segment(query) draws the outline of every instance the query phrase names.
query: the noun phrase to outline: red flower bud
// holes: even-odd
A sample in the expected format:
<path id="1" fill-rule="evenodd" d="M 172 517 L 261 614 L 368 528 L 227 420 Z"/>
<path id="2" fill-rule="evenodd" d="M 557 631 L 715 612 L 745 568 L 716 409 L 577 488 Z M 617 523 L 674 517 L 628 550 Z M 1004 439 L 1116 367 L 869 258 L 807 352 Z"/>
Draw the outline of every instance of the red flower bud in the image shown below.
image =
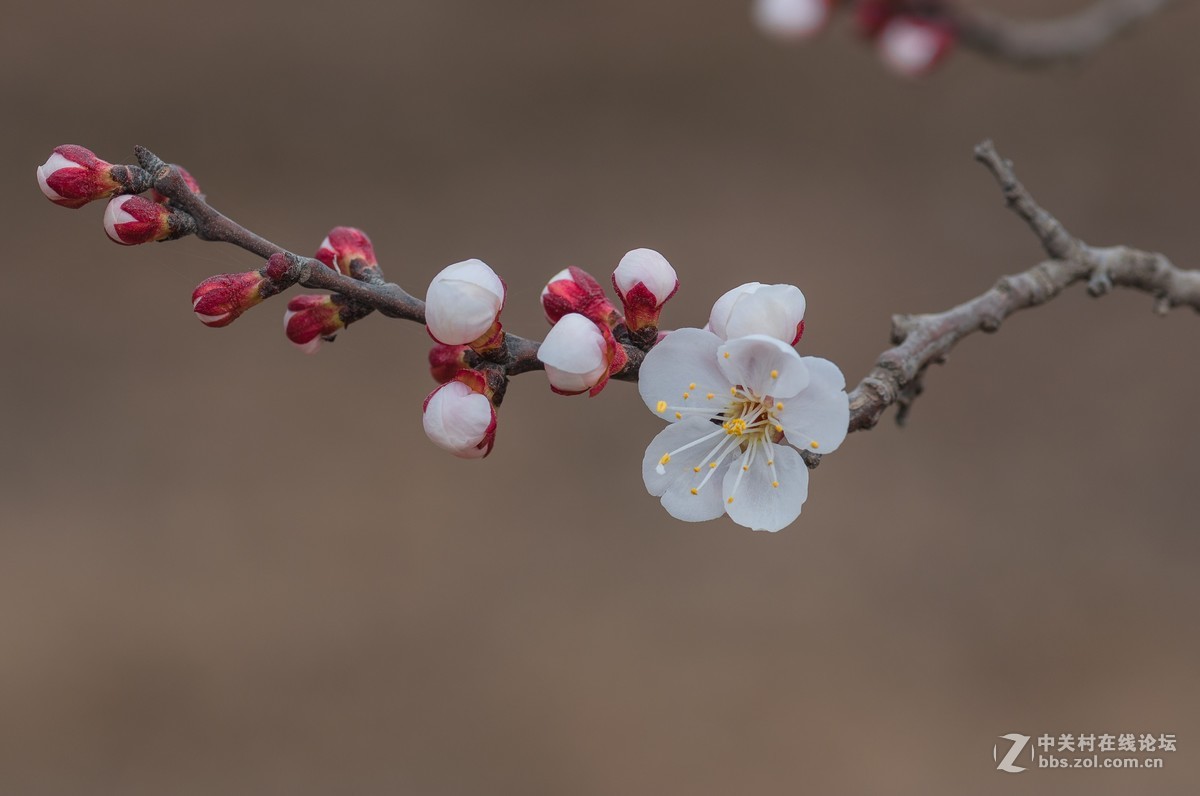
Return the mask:
<path id="1" fill-rule="evenodd" d="M 289 300 L 284 320 L 285 329 L 288 339 L 306 353 L 313 353 L 320 347 L 321 341 L 332 341 L 338 332 L 346 326 L 341 316 L 340 308 L 329 295 L 302 295 Z"/>
<path id="2" fill-rule="evenodd" d="M 542 307 L 549 322 L 554 325 L 565 315 L 573 313 L 581 314 L 597 323 L 613 326 L 621 320 L 620 314 L 606 296 L 600 283 L 588 273 L 577 267 L 571 266 L 555 275 L 544 288 L 541 294 Z"/>
<path id="3" fill-rule="evenodd" d="M 432 347 L 428 356 L 431 374 L 437 383 L 444 383 L 453 379 L 458 372 L 467 368 L 465 353 L 471 348 L 466 345 L 450 345 L 438 344 Z"/>
<path id="4" fill-rule="evenodd" d="M 136 195 L 123 195 L 111 199 L 105 211 L 104 222 L 105 230 L 111 240 L 123 245 L 132 245 L 164 240 L 173 235 L 170 223 L 171 212 L 162 205 Z"/>
<path id="5" fill-rule="evenodd" d="M 679 282 L 675 271 L 666 259 L 657 251 L 641 248 L 629 252 L 622 258 L 612 276 L 613 285 L 624 306 L 627 325 L 632 332 L 656 329 L 662 307 L 678 290 Z"/>
<path id="6" fill-rule="evenodd" d="M 873 39 L 877 37 L 884 27 L 899 11 L 899 0 L 860 0 L 855 7 L 855 24 L 862 36 L 868 39 Z"/>
<path id="7" fill-rule="evenodd" d="M 87 148 L 75 145 L 63 145 L 55 148 L 47 162 L 37 168 L 37 178 L 43 194 L 54 203 L 71 208 L 78 208 L 92 201 L 112 196 L 122 187 L 112 174 L 113 165 L 99 158 Z"/>
<path id="8" fill-rule="evenodd" d="M 205 280 L 193 291 L 193 310 L 197 318 L 208 327 L 224 327 L 233 322 L 245 311 L 261 302 L 271 292 L 263 288 L 270 283 L 260 270 L 242 273 L 216 275 Z"/>
<path id="9" fill-rule="evenodd" d="M 189 188 L 193 194 L 200 195 L 203 199 L 203 194 L 198 183 L 188 171 L 182 167 L 177 165 L 170 166 L 176 171 L 184 182 Z M 151 189 L 151 197 L 155 202 L 164 203 L 168 201 L 168 197 L 164 196 L 155 189 Z"/>
<path id="10" fill-rule="evenodd" d="M 334 227 L 322 242 L 316 254 L 315 258 L 334 270 L 357 279 L 362 279 L 369 275 L 377 275 L 382 278 L 371 241 L 365 233 L 355 227 Z"/>

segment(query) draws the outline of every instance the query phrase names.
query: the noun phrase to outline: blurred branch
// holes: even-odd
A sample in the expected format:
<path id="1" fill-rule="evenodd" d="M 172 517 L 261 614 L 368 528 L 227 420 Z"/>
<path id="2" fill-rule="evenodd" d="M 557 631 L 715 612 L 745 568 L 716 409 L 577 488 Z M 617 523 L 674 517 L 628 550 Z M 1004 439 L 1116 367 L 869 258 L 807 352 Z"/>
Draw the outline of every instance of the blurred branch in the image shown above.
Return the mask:
<path id="1" fill-rule="evenodd" d="M 991 57 L 1023 65 L 1034 65 L 1081 57 L 1100 47 L 1138 22 L 1162 10 L 1172 0 L 1097 0 L 1093 4 L 1074 14 L 1046 21 L 1014 21 L 989 12 L 963 8 L 957 4 L 946 3 L 941 13 L 955 25 L 963 45 Z"/>
<path id="2" fill-rule="evenodd" d="M 975 156 L 997 179 L 1008 206 L 1029 225 L 1050 258 L 1019 274 L 1002 277 L 990 291 L 947 311 L 934 314 L 894 316 L 892 336 L 894 347 L 884 352 L 870 372 L 851 393 L 850 431 L 872 428 L 889 405 L 899 404 L 898 421 L 903 422 L 909 408 L 922 388 L 922 379 L 930 364 L 941 363 L 958 342 L 975 331 L 995 332 L 1007 317 L 1019 310 L 1043 304 L 1077 282 L 1086 282 L 1089 294 L 1100 297 L 1116 286 L 1138 289 L 1154 296 L 1156 311 L 1163 315 L 1173 307 L 1187 305 L 1200 313 L 1200 271 L 1179 269 L 1161 254 L 1142 251 L 1123 246 L 1093 247 L 1072 235 L 1049 213 L 1041 207 L 1016 177 L 1011 163 L 1000 156 L 990 140 L 976 147 Z"/>

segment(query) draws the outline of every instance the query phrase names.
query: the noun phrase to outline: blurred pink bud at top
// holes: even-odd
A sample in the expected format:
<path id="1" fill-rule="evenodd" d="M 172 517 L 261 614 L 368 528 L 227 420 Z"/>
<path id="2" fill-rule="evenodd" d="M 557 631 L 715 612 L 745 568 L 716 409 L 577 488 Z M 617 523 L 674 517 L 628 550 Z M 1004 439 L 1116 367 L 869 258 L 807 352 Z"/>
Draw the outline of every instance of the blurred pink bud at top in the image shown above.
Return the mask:
<path id="1" fill-rule="evenodd" d="M 927 74 L 949 54 L 956 39 L 954 31 L 948 24 L 934 20 L 911 17 L 897 16 L 885 24 L 877 39 L 876 45 L 882 61 L 891 71 L 906 77 L 917 77 Z"/>
<path id="2" fill-rule="evenodd" d="M 123 195 L 112 198 L 106 208 L 104 219 L 105 230 L 110 239 L 123 245 L 132 245 L 164 240 L 172 234 L 169 222 L 170 211 L 162 205 L 137 195 Z"/>
<path id="3" fill-rule="evenodd" d="M 760 30 L 772 36 L 783 39 L 802 39 L 812 37 L 825 28 L 831 16 L 833 0 L 755 0 L 753 8 L 753 18 Z"/>
<path id="4" fill-rule="evenodd" d="M 679 282 L 675 271 L 663 255 L 651 249 L 642 248 L 629 251 L 620 261 L 612 276 L 613 286 L 624 304 L 626 319 L 629 329 L 635 332 L 648 327 L 656 327 L 663 304 L 678 290 Z"/>
<path id="5" fill-rule="evenodd" d="M 602 390 L 610 376 L 623 369 L 628 359 L 625 349 L 616 342 L 607 325 L 596 323 L 582 315 L 573 313 L 563 316 L 552 328 L 539 348 L 537 356 L 544 365 L 552 390 L 559 394 L 572 395 L 588 392 L 594 396 Z"/>
<path id="6" fill-rule="evenodd" d="M 231 323 L 247 310 L 261 302 L 265 297 L 263 287 L 267 280 L 260 270 L 242 273 L 216 275 L 205 280 L 193 291 L 193 310 L 197 318 L 207 326 L 216 328 L 225 326 Z"/>
<path id="7" fill-rule="evenodd" d="M 182 167 L 177 165 L 172 165 L 171 168 L 175 170 L 193 194 L 203 196 L 201 189 L 198 183 L 190 173 Z M 168 201 L 168 197 L 160 193 L 155 189 L 151 189 L 151 197 L 155 202 L 164 203 Z"/>
<path id="8" fill-rule="evenodd" d="M 506 292 L 504 283 L 486 264 L 476 258 L 448 266 L 435 276 L 428 289 L 426 299 L 426 324 L 430 335 L 438 342 L 449 345 L 470 345 L 479 348 L 498 336 L 500 329 L 498 318 L 504 305 Z"/>
<path id="9" fill-rule="evenodd" d="M 885 26 L 899 12 L 899 0 L 859 0 L 855 7 L 854 14 L 855 25 L 862 36 L 868 39 L 873 39 L 878 36 Z"/>
<path id="10" fill-rule="evenodd" d="M 541 303 L 548 321 L 552 324 L 557 323 L 565 314 L 578 313 L 598 323 L 603 323 L 611 326 L 619 320 L 619 314 L 606 295 L 600 283 L 583 269 L 571 266 L 552 277 L 541 293 Z"/>
<path id="11" fill-rule="evenodd" d="M 74 145 L 63 145 L 55 148 L 47 161 L 37 168 L 37 178 L 43 194 L 54 203 L 71 208 L 78 208 L 94 200 L 110 197 L 122 187 L 112 176 L 112 165 L 101 159 L 85 147 Z"/>
<path id="12" fill-rule="evenodd" d="M 494 407 L 486 392 L 486 379 L 476 371 L 463 370 L 453 379 L 436 388 L 425 400 L 423 408 L 423 427 L 429 439 L 439 447 L 461 458 L 483 458 L 490 453 L 494 444 L 497 421 Z"/>
<path id="13" fill-rule="evenodd" d="M 467 368 L 465 357 L 466 352 L 470 350 L 469 346 L 463 345 L 449 346 L 451 345 L 436 344 L 431 349 L 428 356 L 431 374 L 436 382 L 444 383 L 453 379 L 458 372 Z"/>
<path id="14" fill-rule="evenodd" d="M 310 354 L 318 350 L 322 341 L 332 341 L 338 332 L 345 327 L 339 308 L 328 295 L 301 295 L 291 299 L 288 303 L 284 319 L 285 331 L 289 340 L 303 351 Z"/>
<path id="15" fill-rule="evenodd" d="M 806 299 L 798 287 L 786 284 L 769 285 L 753 282 L 744 284 L 725 293 L 714 303 L 707 328 L 723 339 L 731 339 L 756 334 L 768 335 L 791 345 L 799 341 L 803 332 Z"/>
<path id="16" fill-rule="evenodd" d="M 348 276 L 360 278 L 361 274 L 352 273 L 352 264 L 354 260 L 362 261 L 360 268 L 366 270 L 378 270 L 377 259 L 370 239 L 363 231 L 352 227 L 339 226 L 330 231 L 317 250 L 315 258 L 330 268 Z"/>

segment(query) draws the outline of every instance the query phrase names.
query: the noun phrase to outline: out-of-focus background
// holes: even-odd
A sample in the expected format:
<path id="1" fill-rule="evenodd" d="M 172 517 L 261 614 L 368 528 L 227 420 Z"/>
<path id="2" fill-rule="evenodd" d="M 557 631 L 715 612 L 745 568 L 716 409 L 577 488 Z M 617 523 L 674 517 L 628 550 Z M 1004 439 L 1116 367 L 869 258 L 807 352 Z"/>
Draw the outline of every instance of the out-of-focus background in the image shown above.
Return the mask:
<path id="1" fill-rule="evenodd" d="M 1088 242 L 1136 244 L 1193 265 L 1200 250 L 1197 49 L 1200 9 L 1184 2 L 1077 65 L 1027 72 L 959 53 L 927 81 L 894 79 L 842 21 L 816 42 L 792 47 L 765 39 L 750 25 L 748 1 L 440 2 L 387 3 L 25 4 L 0 28 L 5 264 L 0 401 L 0 794 L 504 794 L 1063 793 L 1194 793 L 1200 783 L 1200 525 L 1196 508 L 1200 319 L 1187 310 L 1156 318 L 1148 296 L 1125 291 L 1094 301 L 1078 290 L 961 345 L 930 377 L 908 425 L 854 435 L 816 471 L 802 519 L 779 535 L 756 534 L 723 520 L 696 526 L 672 521 L 640 484 L 641 453 L 660 425 L 624 383 L 594 399 L 553 396 L 540 373 L 513 382 L 489 460 L 464 462 L 438 452 L 420 430 L 428 338 L 418 326 L 371 316 L 309 358 L 285 341 L 278 298 L 222 330 L 205 329 L 190 313 L 191 288 L 209 274 L 257 267 L 243 251 L 193 240 L 123 249 L 104 238 L 101 205 L 68 212 L 42 199 L 33 172 L 58 143 L 80 143 L 119 163 L 140 143 L 191 169 L 217 207 L 278 243 L 310 253 L 333 224 L 368 230 L 390 277 L 419 295 L 443 265 L 479 256 L 508 280 L 507 328 L 535 337 L 546 330 L 537 299 L 546 278 L 571 263 L 605 277 L 626 249 L 650 245 L 673 261 L 683 284 L 664 317 L 669 326 L 701 325 L 719 293 L 747 279 L 799 284 L 810 300 L 803 352 L 833 358 L 856 383 L 886 346 L 891 313 L 942 310 L 1037 262 L 1040 250 L 970 154 L 977 140 L 993 136 L 1043 204 Z M 996 772 L 992 746 L 1009 733 L 1175 733 L 1163 771 Z M 994 10 L 1039 16 L 1085 3 L 994 1 Z"/>

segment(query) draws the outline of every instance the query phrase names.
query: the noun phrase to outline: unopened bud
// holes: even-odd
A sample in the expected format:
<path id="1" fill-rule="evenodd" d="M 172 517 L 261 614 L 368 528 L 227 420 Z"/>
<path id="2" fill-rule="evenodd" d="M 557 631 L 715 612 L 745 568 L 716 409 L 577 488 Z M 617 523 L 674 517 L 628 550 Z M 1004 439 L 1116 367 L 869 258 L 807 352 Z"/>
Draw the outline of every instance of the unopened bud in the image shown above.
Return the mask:
<path id="1" fill-rule="evenodd" d="M 490 453 L 494 444 L 497 421 L 495 409 L 487 393 L 485 377 L 475 371 L 463 370 L 453 379 L 436 388 L 425 400 L 423 408 L 423 426 L 428 438 L 439 447 L 461 458 L 482 458 Z"/>
<path id="2" fill-rule="evenodd" d="M 662 306 L 677 291 L 679 284 L 675 270 L 661 254 L 651 249 L 641 248 L 629 252 L 621 260 L 612 276 L 613 286 L 624 304 L 627 326 L 633 332 L 657 327 Z"/>
<path id="3" fill-rule="evenodd" d="M 919 77 L 927 74 L 943 61 L 952 49 L 956 39 L 955 30 L 947 23 L 939 20 L 902 16 L 896 16 L 888 22 L 879 34 L 876 45 L 882 61 L 892 71 L 904 77 Z"/>
<path id="4" fill-rule="evenodd" d="M 598 324 L 579 314 L 569 314 L 562 317 L 549 332 L 539 348 L 537 356 L 543 364 L 552 389 L 559 394 L 572 395 L 588 392 L 594 396 L 602 390 L 610 377 L 625 367 L 628 357 L 623 347 L 617 343 L 607 325 Z"/>
<path id="5" fill-rule="evenodd" d="M 315 258 L 334 270 L 357 279 L 367 279 L 371 276 L 382 277 L 371 241 L 363 231 L 352 227 L 339 226 L 330 231 L 319 247 Z"/>
<path id="6" fill-rule="evenodd" d="M 193 230 L 191 219 L 184 214 L 170 211 L 167 207 L 137 195 L 123 195 L 112 198 L 106 208 L 104 219 L 105 230 L 110 239 L 122 245 L 133 245 L 174 238 Z"/>
<path id="7" fill-rule="evenodd" d="M 303 351 L 311 354 L 318 350 L 322 341 L 333 341 L 338 332 L 345 328 L 345 323 L 341 316 L 340 307 L 330 295 L 301 295 L 291 299 L 288 303 L 284 318 L 285 331 L 289 340 Z"/>
<path id="8" fill-rule="evenodd" d="M 121 189 L 121 184 L 113 175 L 113 165 L 99 158 L 87 148 L 75 145 L 63 145 L 55 148 L 47 161 L 37 168 L 37 179 L 44 195 L 58 205 L 71 208 L 78 208 L 92 201 L 112 196 Z"/>
<path id="9" fill-rule="evenodd" d="M 804 325 L 803 320 L 807 302 L 799 288 L 791 285 L 765 285 L 754 282 L 742 285 L 727 292 L 715 302 L 710 315 L 708 329 L 723 339 L 731 339 L 753 334 L 764 334 L 793 345 L 802 337 Z"/>
<path id="10" fill-rule="evenodd" d="M 764 32 L 772 36 L 783 39 L 803 39 L 811 37 L 825 28 L 830 18 L 834 0 L 754 0 L 753 15 L 757 26 Z"/>
<path id="11" fill-rule="evenodd" d="M 571 266 L 552 277 L 541 293 L 541 303 L 548 321 L 552 324 L 557 323 L 565 314 L 578 313 L 596 322 L 612 326 L 622 318 L 606 295 L 600 283 L 588 273 L 579 268 Z"/>
<path id="12" fill-rule="evenodd" d="M 205 280 L 193 291 L 193 310 L 197 318 L 207 326 L 217 328 L 230 324 L 248 309 L 260 303 L 263 299 L 272 294 L 272 285 L 261 270 L 242 273 L 216 275 Z"/>
<path id="13" fill-rule="evenodd" d="M 854 15 L 855 25 L 862 36 L 868 39 L 875 39 L 887 24 L 895 17 L 899 10 L 899 0 L 860 0 L 855 4 Z"/>
<path id="14" fill-rule="evenodd" d="M 444 383 L 452 379 L 460 371 L 467 368 L 465 354 L 470 350 L 469 346 L 461 345 L 452 346 L 440 344 L 436 344 L 431 349 L 428 356 L 431 374 L 436 382 Z"/>
<path id="15" fill-rule="evenodd" d="M 474 259 L 447 266 L 431 281 L 426 298 L 426 322 L 429 333 L 437 342 L 449 345 L 470 345 L 477 350 L 492 348 L 504 340 L 499 317 L 505 301 L 506 288 L 501 279 L 482 261 Z"/>

